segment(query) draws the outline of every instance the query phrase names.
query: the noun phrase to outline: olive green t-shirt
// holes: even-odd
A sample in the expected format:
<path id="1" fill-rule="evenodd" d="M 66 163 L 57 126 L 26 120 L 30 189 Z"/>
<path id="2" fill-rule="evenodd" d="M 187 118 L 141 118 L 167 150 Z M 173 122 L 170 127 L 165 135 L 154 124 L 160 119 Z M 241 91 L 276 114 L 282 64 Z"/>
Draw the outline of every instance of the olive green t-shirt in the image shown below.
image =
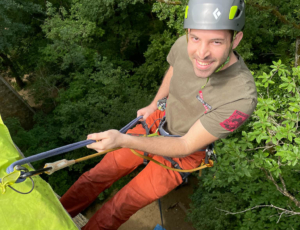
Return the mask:
<path id="1" fill-rule="evenodd" d="M 173 68 L 173 75 L 170 84 L 169 93 L 166 110 L 167 131 L 171 134 L 184 136 L 194 123 L 199 119 L 206 130 L 214 136 L 220 138 L 224 138 L 243 124 L 248 119 L 255 109 L 257 102 L 257 93 L 255 83 L 251 73 L 240 56 L 236 53 L 238 61 L 224 70 L 212 74 L 207 83 L 207 78 L 200 78 L 195 75 L 192 63 L 187 52 L 187 44 L 186 37 L 182 36 L 174 43 L 168 56 L 167 60 Z"/>

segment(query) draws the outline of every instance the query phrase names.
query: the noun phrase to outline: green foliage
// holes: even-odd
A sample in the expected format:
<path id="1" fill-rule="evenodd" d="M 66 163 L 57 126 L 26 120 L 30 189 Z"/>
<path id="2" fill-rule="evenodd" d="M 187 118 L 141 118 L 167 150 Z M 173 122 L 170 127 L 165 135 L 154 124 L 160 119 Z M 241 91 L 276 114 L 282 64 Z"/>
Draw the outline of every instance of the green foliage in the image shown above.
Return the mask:
<path id="1" fill-rule="evenodd" d="M 96 22 L 91 22 L 81 17 L 78 13 L 78 4 L 73 5 L 69 14 L 64 7 L 61 7 L 58 13 L 49 1 L 47 4 L 47 15 L 48 17 L 42 27 L 43 31 L 46 35 L 46 37 L 52 41 L 43 51 L 46 64 L 51 63 L 59 64 L 61 69 L 64 70 L 70 67 L 71 65 L 77 70 L 87 67 L 88 56 L 92 56 L 95 51 L 88 49 L 88 45 L 93 41 L 92 35 L 103 36 L 104 31 L 96 28 Z"/>
<path id="2" fill-rule="evenodd" d="M 300 101 L 300 67 L 289 69 L 280 60 L 270 65 L 271 72 L 255 76 L 259 93 L 258 104 L 251 121 L 246 124 L 241 131 L 235 133 L 228 138 L 217 143 L 217 149 L 219 163 L 213 168 L 209 170 L 203 180 L 205 186 L 198 189 L 193 196 L 192 212 L 189 218 L 195 223 L 203 218 L 203 214 L 206 213 L 206 219 L 203 226 L 196 224 L 197 229 L 222 229 L 223 225 L 230 229 L 296 229 L 300 227 L 296 216 L 290 217 L 283 215 L 278 223 L 276 223 L 279 217 L 277 210 L 270 208 L 261 208 L 233 216 L 224 213 L 216 208 L 234 212 L 240 211 L 260 205 L 267 205 L 272 204 L 278 207 L 296 211 L 300 209 L 293 201 L 279 192 L 274 183 L 284 191 L 285 185 L 288 191 L 295 199 L 299 200 L 299 169 L 300 150 L 299 137 L 300 132 L 299 121 L 300 111 L 299 107 Z M 219 215 L 216 221 L 216 211 Z"/>
<path id="3" fill-rule="evenodd" d="M 21 149 L 26 149 L 30 148 L 30 144 L 32 141 L 32 139 L 30 135 L 27 134 L 29 133 L 25 131 L 24 128 L 21 127 L 20 121 L 18 118 L 12 117 L 10 118 L 5 119 L 5 124 L 8 128 L 11 136 L 12 136 L 14 143 Z"/>
<path id="4" fill-rule="evenodd" d="M 40 5 L 34 3 L 28 0 L 23 1 L 17 0 L 2 0 L 0 3 L 0 34 L 1 32 L 0 41 L 0 51 L 5 53 L 19 43 L 24 36 L 30 29 L 30 15 L 36 13 L 41 13 L 41 9 Z"/>
<path id="5" fill-rule="evenodd" d="M 23 75 L 31 72 L 29 72 L 35 65 L 36 54 L 38 51 L 35 43 L 40 43 L 39 29 L 38 26 L 40 23 L 36 17 L 42 17 L 43 14 L 41 5 L 35 2 L 28 0 L 20 1 L 22 0 L 4 0 L 0 2 L 0 57 L 0 67 L 6 74 L 9 73 L 16 79 L 19 87 L 23 88 L 25 84 L 22 81 Z M 24 57 L 26 54 L 27 58 Z"/>
<path id="6" fill-rule="evenodd" d="M 183 0 L 181 5 L 173 5 L 165 4 L 158 2 L 153 4 L 153 12 L 157 13 L 158 19 L 166 21 L 167 24 L 169 28 L 174 29 L 177 33 L 178 35 L 182 35 L 184 34 L 183 23 L 186 5 L 188 4 L 188 0 Z"/>
<path id="7" fill-rule="evenodd" d="M 151 92 L 156 93 L 161 82 L 162 77 L 167 69 L 169 64 L 166 61 L 166 57 L 171 47 L 174 43 L 178 37 L 173 36 L 171 32 L 166 31 L 162 34 L 158 34 L 152 35 L 150 39 L 151 43 L 148 49 L 144 54 L 146 60 L 144 64 L 135 69 L 135 73 L 131 79 L 134 81 L 133 83 L 140 85 L 141 88 L 149 90 Z"/>
<path id="8" fill-rule="evenodd" d="M 189 220 L 193 222 L 194 227 L 197 229 L 214 230 L 233 229 L 237 229 L 237 224 L 241 216 L 226 216 L 220 211 L 215 208 L 216 206 L 220 209 L 229 209 L 233 211 L 238 210 L 243 207 L 248 203 L 239 196 L 237 196 L 229 191 L 216 191 L 213 193 L 207 193 L 203 187 L 200 184 L 198 188 L 192 196 L 193 203 L 192 207 L 192 211 L 189 215 Z M 199 217 L 202 217 L 200 222 Z M 199 194 L 205 194 L 200 196 Z"/>

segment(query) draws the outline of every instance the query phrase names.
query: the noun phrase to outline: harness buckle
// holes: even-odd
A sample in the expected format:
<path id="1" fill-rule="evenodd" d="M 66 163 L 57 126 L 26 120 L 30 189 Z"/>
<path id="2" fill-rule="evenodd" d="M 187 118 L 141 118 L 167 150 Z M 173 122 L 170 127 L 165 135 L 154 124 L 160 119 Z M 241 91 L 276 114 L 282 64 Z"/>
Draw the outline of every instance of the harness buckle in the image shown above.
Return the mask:
<path id="1" fill-rule="evenodd" d="M 167 97 L 165 97 L 157 101 L 157 106 L 158 110 L 163 111 L 165 111 L 166 107 L 166 105 Z"/>
<path id="2" fill-rule="evenodd" d="M 212 158 L 217 162 L 217 158 L 216 153 L 214 149 L 214 143 L 210 144 L 206 149 L 205 162 L 205 164 L 210 164 L 209 160 Z"/>

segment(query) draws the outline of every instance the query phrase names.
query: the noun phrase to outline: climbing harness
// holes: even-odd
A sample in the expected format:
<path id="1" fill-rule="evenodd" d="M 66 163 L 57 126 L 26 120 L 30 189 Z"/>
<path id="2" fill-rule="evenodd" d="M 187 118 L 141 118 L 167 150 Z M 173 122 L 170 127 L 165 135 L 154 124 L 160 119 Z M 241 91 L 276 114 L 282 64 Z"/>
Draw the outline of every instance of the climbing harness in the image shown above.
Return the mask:
<path id="1" fill-rule="evenodd" d="M 200 167 L 197 168 L 192 171 L 191 170 L 187 171 L 182 170 L 178 163 L 171 158 L 169 157 L 163 157 L 170 162 L 171 162 L 173 169 L 171 169 L 171 170 L 179 172 L 182 178 L 183 183 L 187 182 L 187 177 L 194 171 L 198 171 L 199 169 L 199 176 L 201 176 L 202 169 L 208 167 L 212 167 L 214 162 L 210 160 L 211 155 L 215 160 L 217 160 L 214 148 L 214 144 L 212 143 L 205 149 L 200 149 L 197 151 L 205 151 L 206 153 L 205 160 L 202 160 Z M 166 122 L 166 117 L 165 115 L 162 119 L 161 117 L 160 123 L 158 127 L 158 130 L 161 136 L 170 137 L 180 137 L 180 135 L 171 135 L 164 129 Z M 166 107 L 167 99 L 167 97 L 157 101 L 157 106 L 160 111 L 165 111 Z M 144 153 L 144 156 L 148 156 L 148 153 Z M 199 99 L 203 100 L 197 95 L 198 101 Z M 210 107 L 211 110 L 211 106 L 206 103 L 206 105 Z M 146 124 L 142 126 L 147 126 Z M 150 127 L 149 131 L 152 128 Z M 153 124 L 156 122 L 155 120 Z M 136 155 L 139 153 L 135 153 Z M 145 161 L 144 159 L 144 162 L 146 165 Z"/>

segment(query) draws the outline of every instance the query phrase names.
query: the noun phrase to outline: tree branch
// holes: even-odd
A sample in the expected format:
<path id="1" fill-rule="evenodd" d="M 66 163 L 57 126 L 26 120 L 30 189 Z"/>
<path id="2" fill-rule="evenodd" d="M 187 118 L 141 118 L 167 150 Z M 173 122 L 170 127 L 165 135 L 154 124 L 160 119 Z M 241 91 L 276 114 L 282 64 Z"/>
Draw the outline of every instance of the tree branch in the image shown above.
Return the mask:
<path id="1" fill-rule="evenodd" d="M 293 196 L 287 191 L 286 186 L 281 174 L 279 174 L 279 177 L 283 186 L 283 188 L 280 187 L 275 180 L 270 172 L 268 173 L 266 169 L 261 168 L 261 169 L 265 174 L 268 179 L 271 180 L 276 187 L 279 192 L 290 199 L 290 200 L 294 202 L 297 207 L 300 208 L 300 202 Z"/>
<path id="2" fill-rule="evenodd" d="M 170 5 L 181 5 L 182 3 L 183 2 L 177 1 L 174 2 L 170 0 L 156 0 L 157 2 L 164 3 Z"/>
<path id="3" fill-rule="evenodd" d="M 272 205 L 258 205 L 254 207 L 238 212 L 232 212 L 225 210 L 220 209 L 215 207 L 217 210 L 222 211 L 226 213 L 226 215 L 234 215 L 243 213 L 254 209 L 259 208 L 267 207 L 274 208 L 278 210 L 282 211 L 286 214 L 291 215 L 300 215 L 300 212 L 296 212 L 289 210 L 278 207 L 271 204 Z"/>
<path id="4" fill-rule="evenodd" d="M 265 174 L 268 179 L 273 182 L 273 183 L 276 187 L 278 191 L 284 195 L 283 192 L 282 188 L 280 187 L 274 179 L 271 173 L 268 173 L 266 169 L 262 168 L 261 169 Z"/>
<path id="5" fill-rule="evenodd" d="M 263 152 L 268 149 L 275 147 L 276 145 L 275 144 L 270 146 L 259 147 L 251 149 L 246 149 L 243 151 L 251 151 L 260 149 L 264 149 Z"/>
<path id="6" fill-rule="evenodd" d="M 270 10 L 272 14 L 276 16 L 279 20 L 285 24 L 292 24 L 294 28 L 299 29 L 300 29 L 300 25 L 298 25 L 294 22 L 291 22 L 286 19 L 286 16 L 282 15 L 276 8 L 277 7 L 269 6 L 263 6 L 253 2 L 254 1 L 247 1 L 247 5 L 248 4 L 260 10 L 261 11 L 263 11 Z"/>
<path id="7" fill-rule="evenodd" d="M 280 215 L 278 220 L 277 223 L 279 222 L 283 214 L 285 214 L 289 216 L 300 215 L 300 212 L 295 212 L 291 210 L 284 209 L 273 205 L 272 204 L 270 205 L 258 205 L 254 207 L 238 212 L 232 212 L 225 210 L 220 209 L 215 207 L 217 210 L 227 213 L 224 215 L 234 215 L 244 213 L 246 212 L 254 209 L 267 207 L 276 209 L 281 211 L 283 212 L 278 215 Z"/>
<path id="8" fill-rule="evenodd" d="M 287 190 L 286 191 L 286 186 L 281 174 L 279 174 L 279 177 L 281 182 L 283 186 L 283 191 L 286 192 Z"/>
<path id="9" fill-rule="evenodd" d="M 7 67 L 9 67 L 11 72 L 12 76 L 15 78 L 16 82 L 21 89 L 25 87 L 25 84 L 22 79 L 15 67 L 11 60 L 10 59 L 6 54 L 2 53 L 0 53 L 0 56 L 3 60 Z"/>

